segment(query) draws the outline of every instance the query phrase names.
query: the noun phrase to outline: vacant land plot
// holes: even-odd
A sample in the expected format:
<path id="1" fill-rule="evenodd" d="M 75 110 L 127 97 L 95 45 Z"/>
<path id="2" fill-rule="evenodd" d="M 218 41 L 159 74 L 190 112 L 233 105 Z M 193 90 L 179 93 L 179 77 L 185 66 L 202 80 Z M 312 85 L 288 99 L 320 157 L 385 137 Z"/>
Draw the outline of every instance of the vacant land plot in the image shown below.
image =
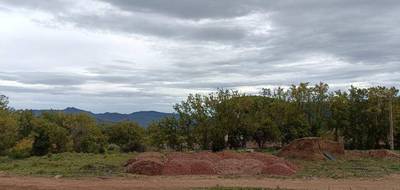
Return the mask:
<path id="1" fill-rule="evenodd" d="M 38 190 L 52 190 L 56 189 L 73 190 L 129 189 L 194 189 L 229 190 L 255 190 L 253 188 L 270 188 L 274 189 L 278 187 L 290 189 L 375 189 L 400 189 L 400 161 L 393 159 L 369 159 L 365 158 L 351 159 L 341 159 L 334 161 L 314 161 L 290 160 L 301 168 L 295 175 L 287 177 L 270 176 L 262 175 L 242 177 L 236 176 L 144 176 L 125 174 L 123 165 L 129 158 L 133 158 L 138 154 L 109 154 L 103 155 L 91 154 L 65 153 L 61 154 L 15 160 L 4 157 L 0 157 L 0 189 L 21 190 L 33 189 Z"/>
<path id="2" fill-rule="evenodd" d="M 79 177 L 84 176 L 88 177 L 101 176 L 128 176 L 124 171 L 123 165 L 129 158 L 134 158 L 136 154 L 107 154 L 103 155 L 95 154 L 63 153 L 40 157 L 33 157 L 25 159 L 16 160 L 5 157 L 0 157 L 0 171 L 11 175 L 38 176 L 51 176 L 61 175 L 64 177 Z M 294 175 L 289 177 L 279 177 L 282 178 L 307 178 L 312 177 L 335 178 L 364 177 L 380 177 L 391 174 L 400 174 L 400 160 L 359 158 L 357 159 L 341 159 L 334 161 L 314 161 L 290 160 L 302 168 Z"/>

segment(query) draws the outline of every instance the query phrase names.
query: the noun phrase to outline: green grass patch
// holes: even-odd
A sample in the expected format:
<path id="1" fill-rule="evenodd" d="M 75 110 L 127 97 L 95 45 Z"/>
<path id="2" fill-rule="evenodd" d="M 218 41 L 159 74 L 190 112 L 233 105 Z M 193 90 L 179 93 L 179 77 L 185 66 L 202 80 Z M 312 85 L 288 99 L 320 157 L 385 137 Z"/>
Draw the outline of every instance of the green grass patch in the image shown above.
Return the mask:
<path id="1" fill-rule="evenodd" d="M 61 175 L 67 177 L 94 176 L 116 176 L 123 175 L 123 168 L 122 164 L 129 159 L 135 156 L 135 154 L 96 154 L 74 153 L 64 153 L 60 154 L 55 154 L 39 157 L 32 157 L 24 159 L 13 159 L 6 157 L 0 157 L 0 171 L 1 171 L 15 175 L 46 176 L 50 176 Z"/>
<path id="2" fill-rule="evenodd" d="M 396 174 L 400 173 L 400 160 L 363 158 L 364 159 L 353 159 L 349 160 L 339 159 L 335 161 L 304 161 L 294 160 L 295 163 L 304 167 L 294 176 L 298 178 L 313 177 L 338 178 L 364 177 L 380 177 L 391 174 Z"/>

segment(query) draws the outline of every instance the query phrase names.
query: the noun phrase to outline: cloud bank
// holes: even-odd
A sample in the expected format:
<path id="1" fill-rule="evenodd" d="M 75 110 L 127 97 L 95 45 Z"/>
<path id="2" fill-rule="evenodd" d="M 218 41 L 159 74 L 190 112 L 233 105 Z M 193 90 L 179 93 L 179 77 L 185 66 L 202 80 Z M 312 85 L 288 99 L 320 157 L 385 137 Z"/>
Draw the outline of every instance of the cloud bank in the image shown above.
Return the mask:
<path id="1" fill-rule="evenodd" d="M 130 112 L 140 110 L 151 110 L 170 111 L 173 104 L 181 100 L 190 93 L 207 93 L 218 88 L 233 88 L 254 94 L 265 86 L 284 86 L 300 82 L 327 82 L 334 88 L 345 88 L 351 85 L 368 86 L 374 85 L 399 86 L 400 78 L 400 3 L 395 0 L 382 1 L 308 0 L 303 1 L 227 0 L 185 0 L 147 0 L 85 0 L 79 1 L 65 0 L 43 1 L 0 0 L 0 93 L 10 96 L 13 106 L 20 108 L 59 108 L 75 106 L 98 112 L 111 111 Z"/>

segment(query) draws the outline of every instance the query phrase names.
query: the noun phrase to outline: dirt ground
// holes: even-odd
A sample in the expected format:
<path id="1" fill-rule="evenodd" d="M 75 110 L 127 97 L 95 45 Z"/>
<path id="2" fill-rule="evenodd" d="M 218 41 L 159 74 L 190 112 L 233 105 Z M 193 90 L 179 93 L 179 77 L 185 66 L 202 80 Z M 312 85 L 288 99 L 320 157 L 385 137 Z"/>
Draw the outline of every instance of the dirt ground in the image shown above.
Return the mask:
<path id="1" fill-rule="evenodd" d="M 338 180 L 332 179 L 286 179 L 247 177 L 229 178 L 225 178 L 214 176 L 182 176 L 176 177 L 168 176 L 156 176 L 150 177 L 140 176 L 136 176 L 121 178 L 103 178 L 59 179 L 51 178 L 29 177 L 3 176 L 0 176 L 0 190 L 11 190 L 128 190 L 137 189 L 141 190 L 154 189 L 190 189 L 200 187 L 226 186 L 227 187 L 253 187 L 276 188 L 276 187 L 294 189 L 312 189 L 340 190 L 338 189 L 353 190 L 374 190 L 378 189 L 383 190 L 400 190 L 400 175 L 393 175 L 377 179 L 342 179 Z"/>

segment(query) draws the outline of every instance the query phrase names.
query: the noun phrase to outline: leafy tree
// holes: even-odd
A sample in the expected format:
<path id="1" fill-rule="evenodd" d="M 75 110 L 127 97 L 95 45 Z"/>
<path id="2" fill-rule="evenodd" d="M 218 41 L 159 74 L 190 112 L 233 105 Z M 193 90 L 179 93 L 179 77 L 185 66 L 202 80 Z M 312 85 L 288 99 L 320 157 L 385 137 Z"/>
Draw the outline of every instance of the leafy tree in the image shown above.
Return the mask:
<path id="1" fill-rule="evenodd" d="M 4 154 L 7 150 L 15 145 L 18 139 L 18 124 L 15 115 L 11 113 L 8 107 L 8 98 L 4 96 L 1 95 L 0 98 L 0 155 Z"/>
<path id="2" fill-rule="evenodd" d="M 0 110 L 7 110 L 8 108 L 8 106 L 9 102 L 8 97 L 4 96 L 5 95 L 0 95 Z"/>
<path id="3" fill-rule="evenodd" d="M 348 94 L 345 92 L 340 91 L 336 91 L 335 93 L 330 95 L 329 100 L 330 118 L 328 128 L 334 132 L 335 140 L 338 141 L 340 136 L 342 136 L 344 130 L 350 127 L 350 121 L 349 106 Z"/>
<path id="4" fill-rule="evenodd" d="M 33 154 L 38 155 L 44 155 L 48 153 L 60 153 L 65 152 L 71 150 L 71 140 L 66 129 L 59 126 L 44 119 L 39 118 L 34 121 L 34 135 L 33 133 L 34 141 L 32 147 Z"/>
<path id="5" fill-rule="evenodd" d="M 144 129 L 140 127 L 137 123 L 131 122 L 120 122 L 107 128 L 106 133 L 108 137 L 108 142 L 111 143 L 118 145 L 124 152 L 140 151 L 144 151 Z"/>
<path id="6" fill-rule="evenodd" d="M 33 120 L 34 122 L 35 117 L 32 112 L 33 111 L 25 110 L 23 111 L 19 111 L 18 114 L 18 120 L 19 132 L 19 136 L 21 139 L 29 136 L 31 133 L 34 127 Z"/>
<path id="7" fill-rule="evenodd" d="M 16 119 L 9 113 L 3 110 L 0 110 L 0 155 L 5 153 L 6 150 L 14 146 L 18 139 L 18 127 Z"/>
<path id="8" fill-rule="evenodd" d="M 90 116 L 86 114 L 65 114 L 58 117 L 59 118 L 66 118 L 57 121 L 62 123 L 62 126 L 68 130 L 73 142 L 73 147 L 74 151 L 78 152 L 95 153 L 101 153 L 105 151 L 106 140 L 107 140 L 105 136 L 102 132 L 100 128 L 96 125 L 96 121 Z"/>

